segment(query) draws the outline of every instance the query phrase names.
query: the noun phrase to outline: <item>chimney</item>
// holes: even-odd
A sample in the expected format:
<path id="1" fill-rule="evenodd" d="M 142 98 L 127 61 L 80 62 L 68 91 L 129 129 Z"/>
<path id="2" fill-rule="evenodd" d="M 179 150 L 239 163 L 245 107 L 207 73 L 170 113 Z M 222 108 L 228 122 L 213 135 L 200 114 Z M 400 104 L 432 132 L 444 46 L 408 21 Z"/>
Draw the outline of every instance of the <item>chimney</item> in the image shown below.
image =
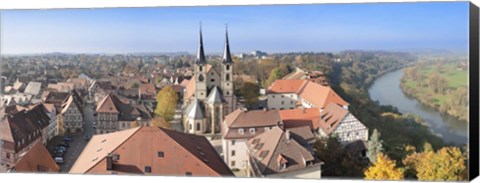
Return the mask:
<path id="1" fill-rule="evenodd" d="M 107 155 L 106 160 L 107 165 L 106 168 L 108 170 L 113 170 L 113 159 L 112 155 L 108 154 L 110 155 Z"/>
<path id="2" fill-rule="evenodd" d="M 287 129 L 285 132 L 285 137 L 286 135 L 287 140 L 290 140 L 290 130 Z"/>

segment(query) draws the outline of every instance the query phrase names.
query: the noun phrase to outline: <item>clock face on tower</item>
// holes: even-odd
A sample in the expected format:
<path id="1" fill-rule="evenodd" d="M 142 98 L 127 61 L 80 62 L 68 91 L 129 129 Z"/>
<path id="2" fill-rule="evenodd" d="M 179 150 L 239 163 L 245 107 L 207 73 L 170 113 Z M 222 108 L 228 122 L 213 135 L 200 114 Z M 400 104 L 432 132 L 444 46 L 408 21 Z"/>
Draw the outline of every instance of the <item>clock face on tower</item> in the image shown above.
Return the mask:
<path id="1" fill-rule="evenodd" d="M 202 82 L 204 81 L 204 76 L 202 75 L 201 74 L 198 78 L 199 81 Z"/>

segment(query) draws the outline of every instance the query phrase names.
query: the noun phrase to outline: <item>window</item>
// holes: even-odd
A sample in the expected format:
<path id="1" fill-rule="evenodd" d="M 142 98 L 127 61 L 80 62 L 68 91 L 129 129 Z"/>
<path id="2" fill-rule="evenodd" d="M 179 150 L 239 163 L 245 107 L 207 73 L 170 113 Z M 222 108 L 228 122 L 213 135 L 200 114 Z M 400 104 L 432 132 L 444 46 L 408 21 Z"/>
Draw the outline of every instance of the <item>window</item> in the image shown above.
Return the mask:
<path id="1" fill-rule="evenodd" d="M 290 104 L 293 104 L 294 102 L 295 101 L 290 101 Z"/>
<path id="2" fill-rule="evenodd" d="M 281 95 L 281 98 L 284 98 L 284 95 Z"/>
<path id="3" fill-rule="evenodd" d="M 165 157 L 164 156 L 164 152 L 163 151 L 159 151 L 158 153 L 157 151 L 157 156 L 161 158 Z"/>
<path id="4" fill-rule="evenodd" d="M 284 105 L 284 101 L 281 101 L 281 104 Z"/>
<path id="5" fill-rule="evenodd" d="M 269 127 L 265 127 L 264 130 L 265 131 L 269 131 L 271 129 Z"/>
<path id="6" fill-rule="evenodd" d="M 227 90 L 226 95 L 228 96 L 230 94 Z"/>
<path id="7" fill-rule="evenodd" d="M 10 153 L 6 153 L 6 158 L 9 159 L 10 159 Z"/>
<path id="8" fill-rule="evenodd" d="M 229 70 L 230 69 L 230 65 L 226 65 L 226 70 Z"/>
<path id="9" fill-rule="evenodd" d="M 215 78 L 214 80 L 213 78 L 209 81 L 214 82 L 215 82 Z M 213 74 L 213 73 L 212 72 L 212 74 Z"/>
<path id="10" fill-rule="evenodd" d="M 254 134 L 255 132 L 255 128 L 250 128 L 249 130 L 250 134 Z"/>
<path id="11" fill-rule="evenodd" d="M 145 172 L 147 173 L 151 173 L 151 167 L 149 166 L 145 166 Z"/>
<path id="12" fill-rule="evenodd" d="M 275 95 L 272 95 L 272 98 L 275 98 Z"/>
<path id="13" fill-rule="evenodd" d="M 185 175 L 188 176 L 192 176 L 192 173 L 190 172 L 186 172 Z"/>
<path id="14" fill-rule="evenodd" d="M 231 156 L 235 156 L 235 150 L 232 150 L 231 152 Z"/>
<path id="15" fill-rule="evenodd" d="M 200 123 L 196 123 L 196 130 L 199 131 L 200 131 L 200 126 L 201 128 Z"/>
<path id="16" fill-rule="evenodd" d="M 117 161 L 120 159 L 120 155 L 118 154 L 114 154 L 112 158 L 112 160 Z"/>
<path id="17" fill-rule="evenodd" d="M 231 142 L 232 146 L 235 145 L 235 140 L 232 140 Z"/>
<path id="18" fill-rule="evenodd" d="M 230 75 L 228 74 L 226 74 L 226 81 L 229 81 L 230 79 Z"/>
<path id="19" fill-rule="evenodd" d="M 189 124 L 189 130 L 192 130 L 192 124 Z"/>
<path id="20" fill-rule="evenodd" d="M 280 166 L 280 170 L 282 170 L 286 169 L 287 166 L 286 163 L 281 163 Z"/>
<path id="21" fill-rule="evenodd" d="M 235 161 L 231 161 L 231 165 L 233 168 L 236 164 L 236 162 Z"/>
<path id="22" fill-rule="evenodd" d="M 238 133 L 241 134 L 245 133 L 244 132 L 244 130 L 245 129 L 242 128 L 238 129 Z"/>
<path id="23" fill-rule="evenodd" d="M 201 66 L 199 66 L 199 71 L 202 71 L 203 69 L 203 67 Z"/>

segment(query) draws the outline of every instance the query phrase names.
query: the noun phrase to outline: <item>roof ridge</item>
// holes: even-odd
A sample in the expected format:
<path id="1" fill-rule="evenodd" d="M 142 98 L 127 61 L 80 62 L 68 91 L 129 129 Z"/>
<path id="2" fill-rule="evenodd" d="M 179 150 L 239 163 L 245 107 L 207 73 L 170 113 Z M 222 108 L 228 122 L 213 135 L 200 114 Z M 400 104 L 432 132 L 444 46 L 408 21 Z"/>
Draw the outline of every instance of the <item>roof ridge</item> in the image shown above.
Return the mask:
<path id="1" fill-rule="evenodd" d="M 265 173 L 265 171 L 268 166 L 274 158 L 272 158 L 274 153 L 277 149 L 280 143 L 280 139 L 283 137 L 285 132 L 281 129 L 282 128 L 277 127 L 281 132 L 279 136 L 278 135 L 278 139 L 274 142 L 276 142 L 276 144 L 271 153 L 272 153 L 272 155 L 266 164 L 263 170 L 262 169 L 262 173 Z M 267 134 L 268 134 L 268 133 L 264 133 L 260 135 Z M 273 129 L 269 131 L 270 132 L 274 131 L 273 130 Z"/>

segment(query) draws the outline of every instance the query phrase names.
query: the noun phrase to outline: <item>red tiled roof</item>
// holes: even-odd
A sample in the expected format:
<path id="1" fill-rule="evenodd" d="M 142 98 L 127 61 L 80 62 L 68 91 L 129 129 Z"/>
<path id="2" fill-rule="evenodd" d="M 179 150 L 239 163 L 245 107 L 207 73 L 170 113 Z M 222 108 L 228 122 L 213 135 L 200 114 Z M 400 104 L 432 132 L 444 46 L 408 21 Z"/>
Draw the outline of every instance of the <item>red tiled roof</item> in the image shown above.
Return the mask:
<path id="1" fill-rule="evenodd" d="M 324 108 L 330 103 L 335 103 L 339 105 L 350 105 L 345 101 L 331 88 L 330 87 L 321 85 L 317 83 L 311 82 L 307 82 L 305 86 L 303 87 L 299 93 L 300 97 L 308 101 L 314 105 L 319 108 Z"/>
<path id="2" fill-rule="evenodd" d="M 330 103 L 321 113 L 321 120 L 319 124 L 321 125 L 319 125 L 322 129 L 327 135 L 330 135 L 331 133 L 345 117 L 349 114 L 348 110 L 345 109 L 333 103 Z"/>
<path id="3" fill-rule="evenodd" d="M 307 81 L 305 80 L 301 80 L 293 79 L 285 80 L 281 79 L 283 80 L 277 80 L 268 88 L 267 93 L 296 93 L 305 85 Z"/>
<path id="4" fill-rule="evenodd" d="M 280 110 L 279 112 L 285 128 L 291 128 L 303 126 L 308 126 L 313 130 L 318 129 L 318 125 L 320 118 L 320 112 L 319 108 L 308 108 L 300 109 L 302 108 L 298 108 L 296 109 Z"/>
<path id="5" fill-rule="evenodd" d="M 116 107 L 116 104 L 114 103 L 118 103 L 122 102 L 113 94 L 111 93 L 105 97 L 99 104 L 97 107 L 96 112 L 99 113 L 119 113 L 119 111 Z"/>
<path id="6" fill-rule="evenodd" d="M 96 135 L 92 138 L 71 169 L 69 173 L 104 174 L 110 174 L 113 172 L 120 174 L 147 174 L 158 175 L 185 176 L 188 171 L 193 176 L 234 176 L 231 171 L 209 142 L 205 137 L 189 134 L 174 131 L 152 126 L 147 127 L 145 126 L 122 131 L 101 135 Z M 112 170 L 107 170 L 107 158 L 108 154 L 120 156 L 118 160 L 113 162 Z M 151 173 L 144 172 L 146 165 L 150 167 Z"/>
<path id="7" fill-rule="evenodd" d="M 37 143 L 33 145 L 29 151 L 22 157 L 17 162 L 14 167 L 16 172 L 59 172 L 60 168 L 59 167 L 53 159 L 47 149 L 41 142 L 42 141 L 38 141 Z"/>

